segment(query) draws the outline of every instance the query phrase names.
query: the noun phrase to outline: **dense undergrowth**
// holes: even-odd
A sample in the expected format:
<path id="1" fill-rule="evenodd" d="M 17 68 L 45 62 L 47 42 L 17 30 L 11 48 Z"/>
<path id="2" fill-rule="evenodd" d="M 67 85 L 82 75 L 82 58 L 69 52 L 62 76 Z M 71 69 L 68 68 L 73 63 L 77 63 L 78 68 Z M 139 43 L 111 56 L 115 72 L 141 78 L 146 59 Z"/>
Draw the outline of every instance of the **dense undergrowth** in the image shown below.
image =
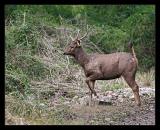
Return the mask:
<path id="1" fill-rule="evenodd" d="M 63 56 L 63 50 L 70 41 L 69 35 L 75 36 L 77 32 L 77 29 L 81 29 L 80 34 L 83 35 L 87 31 L 87 26 L 89 26 L 89 33 L 82 43 L 85 50 L 89 53 L 97 52 L 100 53 L 109 53 L 119 51 L 128 51 L 127 45 L 129 41 L 133 42 L 136 53 L 139 60 L 139 69 L 137 75 L 137 80 L 144 86 L 154 86 L 154 74 L 155 52 L 155 10 L 154 6 L 142 5 L 82 5 L 6 5 L 5 8 L 5 95 L 6 105 L 5 107 L 7 119 L 21 117 L 31 121 L 30 124 L 51 124 L 62 123 L 66 120 L 63 116 L 67 112 L 65 107 L 61 110 L 57 111 L 49 106 L 49 100 L 58 90 L 67 90 L 72 97 L 81 92 L 81 87 L 85 90 L 84 76 L 83 71 L 72 58 Z M 98 82 L 102 89 L 107 90 L 117 89 L 125 86 L 123 79 L 117 79 L 119 80 L 108 82 Z M 61 115 L 63 117 L 57 117 Z M 41 105 L 41 103 L 46 105 Z"/>

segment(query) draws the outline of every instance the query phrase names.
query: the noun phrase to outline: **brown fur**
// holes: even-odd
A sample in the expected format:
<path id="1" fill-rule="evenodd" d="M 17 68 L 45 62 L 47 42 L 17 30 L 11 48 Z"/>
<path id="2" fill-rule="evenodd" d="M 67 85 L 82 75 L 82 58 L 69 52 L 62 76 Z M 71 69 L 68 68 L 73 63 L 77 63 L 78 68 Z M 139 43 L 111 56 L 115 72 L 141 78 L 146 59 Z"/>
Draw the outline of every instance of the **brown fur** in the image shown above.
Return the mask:
<path id="1" fill-rule="evenodd" d="M 135 80 L 135 75 L 137 70 L 138 62 L 132 44 L 129 44 L 130 50 L 131 48 L 131 53 L 124 52 L 120 52 L 108 54 L 89 54 L 85 53 L 80 45 L 80 40 L 76 39 L 65 49 L 64 54 L 73 56 L 83 68 L 85 73 L 86 78 L 86 82 L 91 92 L 91 100 L 92 98 L 92 92 L 96 97 L 97 95 L 94 89 L 94 85 L 96 80 L 108 80 L 118 78 L 122 76 L 133 91 L 136 103 L 140 106 L 141 102 L 140 103 L 139 88 Z"/>

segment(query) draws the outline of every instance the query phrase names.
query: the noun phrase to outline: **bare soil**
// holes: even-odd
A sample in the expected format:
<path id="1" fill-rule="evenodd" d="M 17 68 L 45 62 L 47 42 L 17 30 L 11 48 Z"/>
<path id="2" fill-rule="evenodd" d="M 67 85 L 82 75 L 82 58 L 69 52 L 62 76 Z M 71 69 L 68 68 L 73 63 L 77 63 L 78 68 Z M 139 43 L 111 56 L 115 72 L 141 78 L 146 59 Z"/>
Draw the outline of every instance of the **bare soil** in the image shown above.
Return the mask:
<path id="1" fill-rule="evenodd" d="M 142 104 L 139 108 L 135 103 L 134 100 L 129 99 L 125 98 L 123 102 L 119 103 L 120 102 L 115 102 L 114 104 L 110 105 L 100 105 L 86 106 L 74 105 L 74 106 L 70 108 L 70 110 L 72 114 L 69 116 L 67 124 L 87 125 L 155 125 L 155 99 L 152 97 L 144 96 L 142 97 L 141 98 Z"/>

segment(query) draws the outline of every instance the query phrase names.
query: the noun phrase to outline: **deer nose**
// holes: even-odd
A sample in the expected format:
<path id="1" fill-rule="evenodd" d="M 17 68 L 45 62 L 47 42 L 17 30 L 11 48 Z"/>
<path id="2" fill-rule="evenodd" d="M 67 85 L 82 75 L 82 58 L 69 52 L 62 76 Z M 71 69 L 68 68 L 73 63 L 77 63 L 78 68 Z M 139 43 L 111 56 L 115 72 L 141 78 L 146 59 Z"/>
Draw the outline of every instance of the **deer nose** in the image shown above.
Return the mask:
<path id="1" fill-rule="evenodd" d="M 67 55 L 66 54 L 64 51 L 63 55 Z"/>

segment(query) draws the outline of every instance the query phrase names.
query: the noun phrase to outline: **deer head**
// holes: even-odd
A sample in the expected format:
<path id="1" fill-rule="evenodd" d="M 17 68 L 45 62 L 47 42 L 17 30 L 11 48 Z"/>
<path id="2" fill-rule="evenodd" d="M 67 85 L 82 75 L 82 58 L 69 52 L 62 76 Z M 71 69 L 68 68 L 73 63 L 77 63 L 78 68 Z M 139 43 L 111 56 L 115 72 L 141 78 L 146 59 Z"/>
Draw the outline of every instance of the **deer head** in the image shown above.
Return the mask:
<path id="1" fill-rule="evenodd" d="M 81 41 L 85 36 L 86 38 L 88 31 L 83 37 L 79 38 L 79 31 L 80 31 L 79 29 L 76 37 L 77 38 L 72 38 L 70 35 L 70 37 L 72 41 L 66 48 L 64 51 L 64 55 L 73 55 L 74 57 L 74 55 L 77 51 L 80 47 L 81 49 Z"/>

